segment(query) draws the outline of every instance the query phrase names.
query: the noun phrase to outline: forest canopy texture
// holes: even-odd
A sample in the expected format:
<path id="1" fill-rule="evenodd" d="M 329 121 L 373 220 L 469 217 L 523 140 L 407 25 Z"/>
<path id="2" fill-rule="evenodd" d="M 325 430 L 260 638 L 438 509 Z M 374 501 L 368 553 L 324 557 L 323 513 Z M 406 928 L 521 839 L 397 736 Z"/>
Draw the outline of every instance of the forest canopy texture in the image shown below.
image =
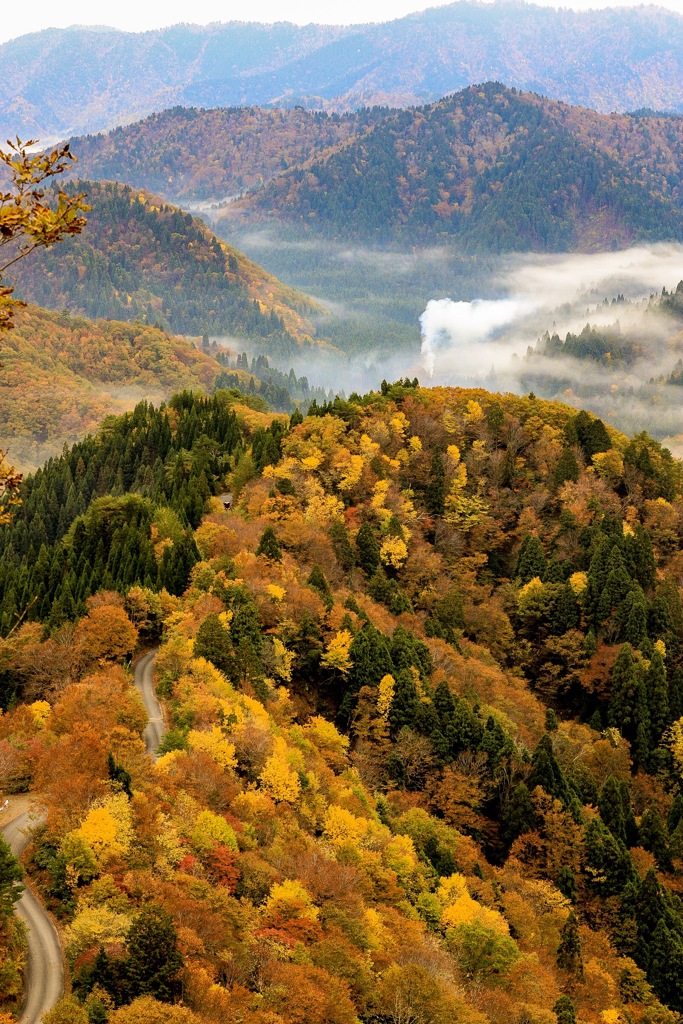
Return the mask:
<path id="1" fill-rule="evenodd" d="M 73 994 L 56 1009 L 54 1019 L 206 1023 L 236 1018 L 251 1024 L 348 1024 L 395 1021 L 675 1024 L 683 1007 L 683 911 L 679 897 L 683 854 L 683 612 L 681 607 L 683 467 L 646 434 L 629 439 L 588 413 L 534 398 L 446 388 L 424 389 L 406 380 L 286 416 L 236 405 L 227 392 L 205 398 L 185 391 L 160 408 L 144 403 L 51 461 L 22 485 L 22 504 L 0 534 L 1 654 L 0 778 L 5 789 L 36 789 L 48 803 L 26 865 L 63 928 Z M 124 665 L 136 650 L 152 648 L 169 727 L 153 763 L 140 737 L 147 718 Z M 215 497 L 228 487 L 234 499 L 230 511 Z"/>

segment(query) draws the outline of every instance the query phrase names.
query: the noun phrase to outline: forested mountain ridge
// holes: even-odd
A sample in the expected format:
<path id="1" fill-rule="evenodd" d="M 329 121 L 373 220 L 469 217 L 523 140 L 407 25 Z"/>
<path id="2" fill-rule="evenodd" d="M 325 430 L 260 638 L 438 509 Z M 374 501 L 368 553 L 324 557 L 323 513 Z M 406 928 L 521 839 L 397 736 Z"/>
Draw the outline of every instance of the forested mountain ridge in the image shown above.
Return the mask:
<path id="1" fill-rule="evenodd" d="M 450 239 L 473 251 L 548 250 L 589 250 L 646 241 L 683 238 L 683 211 L 680 188 L 683 159 L 683 120 L 676 118 L 605 116 L 514 91 L 496 83 L 474 86 L 427 107 L 388 112 L 362 135 L 346 141 L 319 159 L 285 172 L 257 192 L 222 210 L 223 218 L 252 217 L 257 212 L 340 237 L 435 241 Z"/>
<path id="2" fill-rule="evenodd" d="M 292 165 L 302 163 L 355 134 L 379 112 L 366 111 L 342 116 L 306 111 L 301 108 L 277 110 L 249 107 L 203 109 L 176 107 L 104 134 L 76 137 L 70 140 L 71 149 L 79 158 L 73 173 L 91 179 L 109 179 L 148 189 L 173 201 L 210 199 L 218 201 L 258 187 Z"/>
<path id="3" fill-rule="evenodd" d="M 78 1024 L 95 1016 L 116 1024 L 158 1019 L 166 1024 L 202 1024 L 239 1017 L 247 1024 L 368 1024 L 397 1018 L 469 1024 L 675 1024 L 683 1005 L 683 910 L 679 896 L 683 865 L 683 612 L 681 604 L 683 466 L 645 434 L 631 440 L 586 413 L 534 398 L 448 388 L 424 389 L 407 380 L 289 418 L 236 410 L 225 397 L 176 396 L 163 410 L 141 405 L 27 479 L 13 525 L 0 529 L 0 613 L 5 634 L 25 615 L 3 645 L 0 743 L 5 786 L 40 788 L 49 814 L 28 861 L 36 881 L 62 923 L 74 994 L 63 1009 Z M 144 716 L 118 661 L 141 644 L 161 643 L 156 676 L 171 726 L 155 766 L 143 753 Z M 236 497 L 232 512 L 210 497 L 227 485 Z"/>
<path id="4" fill-rule="evenodd" d="M 110 128 L 175 104 L 199 106 L 295 106 L 347 110 L 378 103 L 399 106 L 428 102 L 478 81 L 497 79 L 516 87 L 602 110 L 681 109 L 683 18 L 656 6 L 580 12 L 524 4 L 460 2 L 432 9 L 382 24 L 348 26 L 234 23 L 205 26 L 183 25 L 137 34 L 98 29 L 47 30 L 15 39 L 0 46 L 0 129 L 3 138 L 16 133 L 45 141 Z M 54 101 L 54 82 L 60 82 L 59 104 Z"/>
<path id="5" fill-rule="evenodd" d="M 66 188 L 86 192 L 92 208 L 83 234 L 56 248 L 36 255 L 32 262 L 22 264 L 11 274 L 17 297 L 47 308 L 63 309 L 88 316 L 130 320 L 141 319 L 180 334 L 199 335 L 206 333 L 255 337 L 276 351 L 291 352 L 301 344 L 312 343 L 313 328 L 307 316 L 318 308 L 310 299 L 277 280 L 238 251 L 219 240 L 201 221 L 148 193 L 119 183 L 77 181 Z"/>
<path id="6" fill-rule="evenodd" d="M 172 201 L 219 200 L 256 189 L 290 170 L 294 177 L 333 155 L 336 149 L 350 149 L 355 158 L 362 139 L 374 125 L 378 134 L 388 132 L 402 139 L 402 145 L 421 146 L 430 160 L 444 160 L 431 133 L 445 134 L 454 164 L 473 163 L 461 191 L 486 191 L 487 183 L 476 180 L 519 139 L 545 125 L 545 149 L 565 142 L 567 133 L 578 145 L 616 162 L 619 169 L 648 191 L 680 206 L 683 159 L 683 118 L 654 115 L 600 114 L 584 107 L 570 106 L 532 94 L 519 95 L 488 85 L 471 89 L 411 114 L 407 120 L 396 111 L 376 107 L 341 116 L 307 112 L 301 109 L 275 111 L 256 108 L 206 110 L 178 107 L 99 136 L 75 137 L 69 141 L 79 161 L 71 174 L 94 179 L 112 179 L 154 191 Z M 447 192 L 452 168 L 438 166 L 443 178 L 435 185 Z M 486 102 L 476 104 L 477 93 L 483 90 Z M 424 135 L 418 134 L 421 121 Z"/>

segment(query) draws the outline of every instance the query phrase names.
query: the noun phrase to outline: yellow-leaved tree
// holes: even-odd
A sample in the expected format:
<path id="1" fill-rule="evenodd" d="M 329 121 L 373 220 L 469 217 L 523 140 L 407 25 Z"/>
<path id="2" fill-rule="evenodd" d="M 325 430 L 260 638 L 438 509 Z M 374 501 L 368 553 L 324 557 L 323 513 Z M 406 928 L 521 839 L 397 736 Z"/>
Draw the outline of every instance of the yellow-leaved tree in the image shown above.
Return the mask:
<path id="1" fill-rule="evenodd" d="M 344 629 L 337 632 L 334 637 L 330 640 L 321 661 L 324 666 L 339 671 L 342 675 L 346 675 L 350 670 L 352 664 L 350 654 L 350 649 L 353 638 L 349 630 Z"/>
<path id="2" fill-rule="evenodd" d="M 85 843 L 93 855 L 98 866 L 102 867 L 111 859 L 124 855 L 129 851 L 133 838 L 132 816 L 129 801 L 125 794 L 119 793 L 108 797 L 92 807 L 85 819 L 73 836 Z"/>
<path id="3" fill-rule="evenodd" d="M 297 773 L 288 761 L 286 745 L 281 738 L 276 737 L 273 754 L 266 761 L 263 769 L 260 774 L 260 781 L 262 788 L 268 792 L 272 798 L 278 802 L 294 803 L 299 797 L 301 790 L 301 783 Z"/>

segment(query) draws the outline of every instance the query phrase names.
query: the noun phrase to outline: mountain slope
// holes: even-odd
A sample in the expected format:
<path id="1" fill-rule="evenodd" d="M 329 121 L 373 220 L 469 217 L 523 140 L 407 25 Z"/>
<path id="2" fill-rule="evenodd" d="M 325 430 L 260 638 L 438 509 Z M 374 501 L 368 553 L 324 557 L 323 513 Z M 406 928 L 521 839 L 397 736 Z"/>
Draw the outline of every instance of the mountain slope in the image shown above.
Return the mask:
<path id="1" fill-rule="evenodd" d="M 116 321 L 94 321 L 28 306 L 16 315 L 16 328 L 2 337 L 0 352 L 3 370 L 0 386 L 0 446 L 9 449 L 11 459 L 24 469 L 33 468 L 60 452 L 65 443 L 72 443 L 97 427 L 106 415 L 121 412 L 143 398 L 157 402 L 184 388 L 209 391 L 224 367 L 182 338 L 172 337 L 155 327 Z"/>
<path id="2" fill-rule="evenodd" d="M 48 30 L 14 39 L 0 47 L 0 134 L 39 137 L 45 142 L 69 135 L 104 129 L 179 103 L 203 106 L 294 105 L 341 110 L 380 103 L 402 105 L 426 102 L 477 81 L 492 79 L 605 111 L 644 108 L 683 110 L 683 17 L 656 7 L 577 12 L 509 2 L 481 3 L 464 1 L 381 24 L 345 27 L 244 24 L 180 25 L 158 31 L 133 34 L 97 29 Z"/>
<path id="3" fill-rule="evenodd" d="M 586 413 L 534 398 L 450 388 L 422 389 L 404 381 L 290 421 L 264 416 L 258 429 L 240 421 L 223 397 L 176 396 L 163 411 L 140 405 L 24 482 L 14 524 L 0 529 L 0 628 L 4 634 L 0 729 L 6 779 L 41 791 L 48 815 L 28 863 L 34 882 L 65 926 L 66 957 L 74 987 L 62 1015 L 76 1021 L 97 1006 L 112 1024 L 159 1020 L 198 1024 L 349 1024 L 419 1020 L 425 1024 L 677 1024 L 683 1005 L 681 883 L 683 879 L 683 613 L 679 586 L 683 545 L 683 468 L 645 434 L 631 440 Z M 144 751 L 145 712 L 121 665 L 137 647 L 157 647 L 155 681 L 171 726 L 154 762 Z M 236 504 L 228 511 L 213 498 L 230 481 Z"/>
<path id="4" fill-rule="evenodd" d="M 302 163 L 357 133 L 373 116 L 370 111 L 344 116 L 308 112 L 302 109 L 271 110 L 254 107 L 204 110 L 176 107 L 105 134 L 71 138 L 70 145 L 79 160 L 71 175 L 97 180 L 109 179 L 148 189 L 174 201 L 224 198 L 260 186 L 290 166 Z"/>
<path id="5" fill-rule="evenodd" d="M 259 211 L 336 235 L 384 239 L 397 235 L 419 240 L 455 239 L 472 250 L 585 250 L 646 240 L 682 239 L 681 174 L 683 167 L 683 119 L 607 117 L 490 83 L 473 87 L 427 107 L 389 112 L 365 132 L 342 144 L 322 158 L 282 174 L 259 192 L 227 207 L 222 213 L 226 219 Z"/>
<path id="6" fill-rule="evenodd" d="M 191 335 L 207 333 L 257 337 L 273 350 L 286 352 L 311 341 L 312 328 L 305 316 L 315 308 L 311 300 L 280 282 L 236 250 L 217 239 L 202 222 L 148 194 L 116 183 L 77 182 L 71 187 L 87 193 L 92 210 L 87 217 L 87 226 L 81 236 L 20 265 L 12 277 L 18 297 L 52 309 L 65 308 L 88 316 L 132 320 L 142 318 L 176 332 Z"/>

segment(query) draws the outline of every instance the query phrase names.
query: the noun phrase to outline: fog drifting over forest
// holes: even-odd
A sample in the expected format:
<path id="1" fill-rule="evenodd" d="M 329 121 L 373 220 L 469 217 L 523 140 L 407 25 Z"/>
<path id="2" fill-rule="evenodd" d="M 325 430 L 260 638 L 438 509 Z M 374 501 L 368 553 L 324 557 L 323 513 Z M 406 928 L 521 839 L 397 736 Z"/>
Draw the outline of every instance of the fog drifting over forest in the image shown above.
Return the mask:
<path id="1" fill-rule="evenodd" d="M 407 251 L 354 247 L 317 238 L 278 237 L 259 231 L 231 240 L 283 280 L 316 297 L 328 311 L 316 323 L 319 338 L 329 338 L 337 352 L 307 352 L 287 363 L 313 383 L 348 394 L 378 387 L 381 380 L 417 376 L 423 384 L 480 385 L 493 390 L 535 393 L 589 409 L 630 433 L 644 429 L 661 438 L 682 433 L 681 387 L 649 384 L 651 378 L 668 377 L 683 351 L 675 321 L 645 311 L 651 296 L 674 290 L 683 276 L 683 245 L 659 244 L 600 254 L 465 256 L 441 246 Z M 547 331 L 564 339 L 569 331 L 578 335 L 587 324 L 605 328 L 618 322 L 623 334 L 638 341 L 643 356 L 627 363 L 527 355 Z"/>
<path id="2" fill-rule="evenodd" d="M 431 383 L 472 385 L 481 383 L 492 389 L 535 393 L 589 409 L 630 433 L 644 428 L 660 438 L 682 434 L 683 425 L 680 409 L 681 387 L 662 384 L 683 354 L 683 335 L 675 321 L 648 308 L 650 296 L 659 295 L 663 287 L 672 292 L 683 277 L 683 246 L 658 245 L 602 254 L 512 258 L 502 269 L 495 283 L 504 297 L 429 301 L 421 318 L 421 354 L 424 374 Z M 528 354 L 546 331 L 565 339 L 567 333 L 579 334 L 588 323 L 594 327 L 618 326 L 624 336 L 641 350 L 634 360 L 577 359 L 561 355 Z"/>
<path id="3" fill-rule="evenodd" d="M 470 301 L 430 300 L 420 319 L 422 332 L 422 355 L 427 373 L 436 379 L 478 375 L 489 372 L 492 364 L 497 373 L 512 369 L 514 355 L 521 356 L 545 330 L 556 331 L 562 338 L 569 332 L 579 332 L 586 324 L 609 325 L 620 319 L 622 328 L 641 320 L 641 309 L 601 304 L 606 297 L 609 301 L 622 293 L 629 302 L 635 303 L 661 292 L 663 286 L 672 291 L 683 276 L 683 247 L 678 244 L 626 249 L 620 252 L 583 255 L 512 257 L 503 267 L 494 284 L 504 292 L 505 298 L 477 297 Z M 666 332 L 668 325 L 662 325 L 661 330 Z"/>

